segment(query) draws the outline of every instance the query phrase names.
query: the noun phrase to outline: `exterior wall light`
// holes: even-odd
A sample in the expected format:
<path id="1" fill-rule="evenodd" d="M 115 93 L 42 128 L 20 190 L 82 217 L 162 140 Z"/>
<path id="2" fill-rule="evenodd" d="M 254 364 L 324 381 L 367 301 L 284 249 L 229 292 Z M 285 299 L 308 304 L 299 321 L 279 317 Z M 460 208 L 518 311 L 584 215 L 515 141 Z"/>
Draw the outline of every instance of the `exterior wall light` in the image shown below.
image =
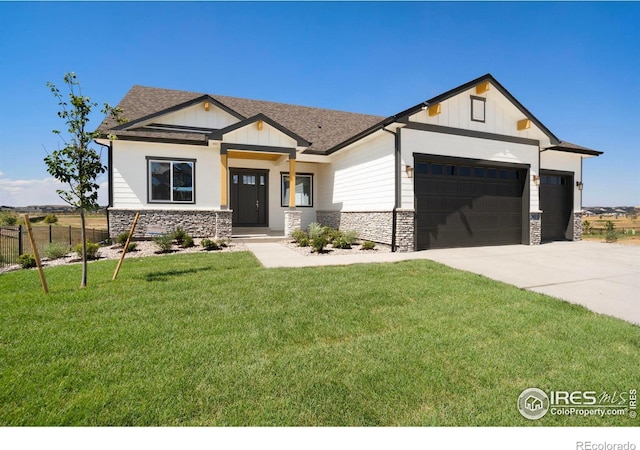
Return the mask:
<path id="1" fill-rule="evenodd" d="M 406 173 L 408 178 L 413 178 L 413 175 L 414 169 L 412 166 L 406 165 L 405 168 Z"/>
<path id="2" fill-rule="evenodd" d="M 540 184 L 540 176 L 538 175 L 532 175 L 533 183 L 537 186 L 541 185 Z"/>
<path id="3" fill-rule="evenodd" d="M 582 191 L 583 189 L 583 183 L 582 181 L 578 181 L 577 180 L 576 185 L 578 189 L 578 190 Z"/>

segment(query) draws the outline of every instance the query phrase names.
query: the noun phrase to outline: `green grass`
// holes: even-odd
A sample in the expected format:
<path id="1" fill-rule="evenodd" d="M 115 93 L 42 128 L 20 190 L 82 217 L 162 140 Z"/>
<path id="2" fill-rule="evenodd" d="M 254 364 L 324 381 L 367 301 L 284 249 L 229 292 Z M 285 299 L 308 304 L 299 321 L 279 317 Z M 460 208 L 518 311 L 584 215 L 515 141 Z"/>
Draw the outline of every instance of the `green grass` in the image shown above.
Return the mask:
<path id="1" fill-rule="evenodd" d="M 250 253 L 209 253 L 126 260 L 116 282 L 109 281 L 117 261 L 102 261 L 89 264 L 89 288 L 79 290 L 80 265 L 46 269 L 51 294 L 42 296 L 37 272 L 27 270 L 0 275 L 0 425 L 309 425 L 336 426 L 565 425 L 638 425 L 638 420 L 625 417 L 546 417 L 537 421 L 526 421 L 516 410 L 516 399 L 524 388 L 621 391 L 640 387 L 640 327 L 592 313 L 586 309 L 427 261 L 301 269 L 263 269 Z"/>

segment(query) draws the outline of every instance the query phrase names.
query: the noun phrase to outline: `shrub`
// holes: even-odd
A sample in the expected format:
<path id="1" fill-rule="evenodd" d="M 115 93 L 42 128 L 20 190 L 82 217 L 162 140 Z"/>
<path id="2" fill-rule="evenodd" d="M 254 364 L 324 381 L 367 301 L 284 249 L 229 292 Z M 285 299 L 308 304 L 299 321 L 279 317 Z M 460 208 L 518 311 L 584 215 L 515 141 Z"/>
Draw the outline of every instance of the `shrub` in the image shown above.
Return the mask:
<path id="1" fill-rule="evenodd" d="M 178 245 L 182 244 L 184 239 L 187 234 L 181 227 L 177 227 L 172 234 L 172 238 L 176 241 Z"/>
<path id="2" fill-rule="evenodd" d="M 345 232 L 341 232 L 334 238 L 333 243 L 333 248 L 346 249 L 351 249 L 353 244 L 357 238 L 357 232 L 352 230 Z"/>
<path id="3" fill-rule="evenodd" d="M 87 259 L 90 260 L 96 259 L 98 255 L 97 254 L 99 248 L 99 244 L 86 241 L 86 245 Z M 72 250 L 77 254 L 79 258 L 82 258 L 82 244 L 78 243 Z"/>
<path id="4" fill-rule="evenodd" d="M 53 242 L 45 245 L 44 248 L 44 255 L 51 260 L 59 259 L 67 255 L 69 251 L 69 247 L 67 245 L 57 242 Z"/>
<path id="5" fill-rule="evenodd" d="M 336 240 L 342 238 L 343 234 L 343 232 L 337 229 L 334 229 L 330 227 L 326 226 L 324 227 L 323 228 L 323 232 L 326 237 L 327 237 L 328 241 L 328 242 L 333 244 Z"/>
<path id="6" fill-rule="evenodd" d="M 159 253 L 167 253 L 172 250 L 173 240 L 173 236 L 170 234 L 161 234 L 153 238 L 154 243 L 159 247 Z"/>
<path id="7" fill-rule="evenodd" d="M 124 232 L 119 234 L 118 234 L 116 238 L 116 243 L 122 246 L 123 246 L 126 244 L 129 234 L 129 232 Z"/>
<path id="8" fill-rule="evenodd" d="M 328 243 L 327 229 L 319 224 L 314 222 L 309 225 L 308 232 L 309 237 L 310 245 L 315 252 L 320 253 L 324 250 L 324 248 Z"/>
<path id="9" fill-rule="evenodd" d="M 137 243 L 131 241 L 127 247 L 127 252 L 131 252 L 136 250 L 137 248 Z"/>
<path id="10" fill-rule="evenodd" d="M 58 222 L 58 217 L 54 214 L 50 213 L 45 216 L 43 220 L 43 223 L 50 224 L 54 224 Z"/>
<path id="11" fill-rule="evenodd" d="M 299 228 L 297 228 L 291 232 L 291 236 L 294 241 L 295 242 L 299 244 L 301 239 L 307 239 L 308 241 L 308 236 L 306 232 L 303 230 Z"/>
<path id="12" fill-rule="evenodd" d="M 375 249 L 376 244 L 374 243 L 376 242 L 368 241 L 364 241 L 361 246 L 361 250 L 371 250 Z"/>
<path id="13" fill-rule="evenodd" d="M 18 223 L 18 219 L 17 215 L 11 212 L 7 211 L 0 211 L 0 225 L 9 226 L 14 226 Z"/>
<path id="14" fill-rule="evenodd" d="M 606 232 L 605 239 L 607 243 L 612 243 L 617 241 L 619 237 L 619 233 L 617 230 L 611 229 Z"/>
<path id="15" fill-rule="evenodd" d="M 223 239 L 217 239 L 216 241 L 217 245 L 221 248 L 225 248 L 228 247 L 228 241 Z"/>
<path id="16" fill-rule="evenodd" d="M 194 242 L 193 238 L 189 235 L 187 233 L 184 238 L 182 243 L 182 247 L 185 248 L 190 248 L 194 246 Z"/>
<path id="17" fill-rule="evenodd" d="M 201 240 L 201 245 L 206 251 L 219 250 L 220 248 L 218 241 L 214 241 L 206 238 Z"/>
<path id="18" fill-rule="evenodd" d="M 310 241 L 308 237 L 302 237 L 297 243 L 298 246 L 301 247 L 307 247 L 310 245 Z"/>
<path id="19" fill-rule="evenodd" d="M 23 254 L 19 255 L 17 261 L 21 266 L 21 267 L 25 269 L 34 267 L 36 266 L 36 262 L 35 257 L 31 254 L 26 253 L 28 254 Z"/>

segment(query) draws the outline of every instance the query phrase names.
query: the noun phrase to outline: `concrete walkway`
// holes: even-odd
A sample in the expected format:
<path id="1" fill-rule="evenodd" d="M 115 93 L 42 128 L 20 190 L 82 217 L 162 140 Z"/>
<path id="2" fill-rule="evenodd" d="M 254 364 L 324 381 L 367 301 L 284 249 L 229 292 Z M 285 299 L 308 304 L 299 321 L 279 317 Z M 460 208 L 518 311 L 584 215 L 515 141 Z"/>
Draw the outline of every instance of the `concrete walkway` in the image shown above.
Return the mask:
<path id="1" fill-rule="evenodd" d="M 265 267 L 302 267 L 392 262 L 414 259 L 428 259 L 459 269 L 475 273 L 522 288 L 545 294 L 584 306 L 595 312 L 610 315 L 640 325 L 640 247 L 588 242 L 557 242 L 536 246 L 519 245 L 432 250 L 409 253 L 360 253 L 349 255 L 304 256 L 278 243 L 247 243 L 247 248 L 252 251 Z"/>

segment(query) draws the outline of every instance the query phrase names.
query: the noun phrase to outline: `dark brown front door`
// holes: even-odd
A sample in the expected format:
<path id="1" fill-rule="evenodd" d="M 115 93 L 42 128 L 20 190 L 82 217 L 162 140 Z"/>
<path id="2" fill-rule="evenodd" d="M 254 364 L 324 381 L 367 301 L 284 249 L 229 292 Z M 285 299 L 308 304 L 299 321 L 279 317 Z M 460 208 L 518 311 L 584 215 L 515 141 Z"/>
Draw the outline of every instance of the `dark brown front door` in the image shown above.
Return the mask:
<path id="1" fill-rule="evenodd" d="M 232 225 L 250 227 L 268 225 L 268 213 L 267 209 L 268 205 L 268 170 L 252 169 L 231 169 L 230 173 L 231 177 L 231 187 L 230 191 L 231 205 L 233 211 L 232 220 Z"/>

